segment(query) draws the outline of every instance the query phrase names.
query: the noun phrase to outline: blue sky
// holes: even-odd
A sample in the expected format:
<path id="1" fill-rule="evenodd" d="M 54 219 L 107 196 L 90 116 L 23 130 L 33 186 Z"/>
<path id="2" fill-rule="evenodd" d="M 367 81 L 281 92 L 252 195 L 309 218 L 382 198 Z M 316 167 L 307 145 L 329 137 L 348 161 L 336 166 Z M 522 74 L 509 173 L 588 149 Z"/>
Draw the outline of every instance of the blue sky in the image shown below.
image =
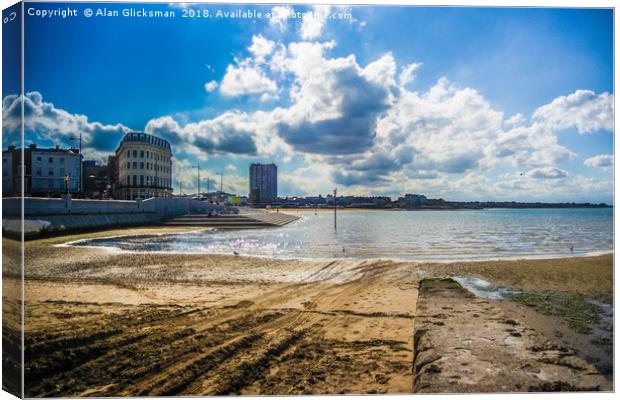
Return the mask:
<path id="1" fill-rule="evenodd" d="M 177 183 L 183 182 L 184 191 L 191 191 L 197 182 L 191 166 L 200 163 L 206 177 L 224 170 L 225 189 L 247 195 L 247 168 L 252 161 L 275 161 L 279 167 L 280 195 L 326 194 L 337 185 L 340 193 L 396 195 L 411 192 L 452 199 L 563 201 L 613 201 L 613 15 L 611 10 L 561 9 L 378 7 L 316 8 L 318 14 L 350 13 L 352 19 L 279 19 L 181 18 L 187 10 L 215 12 L 252 9 L 272 13 L 272 6 L 69 4 L 79 15 L 67 19 L 25 16 L 25 85 L 28 110 L 32 111 L 27 138 L 44 144 L 65 143 L 74 130 L 83 130 L 88 155 L 99 160 L 114 150 L 124 130 L 146 130 L 169 139 L 174 147 Z M 175 11 L 176 18 L 83 17 L 86 8 L 120 10 L 128 8 Z M 49 10 L 66 7 L 60 4 L 26 3 L 26 9 Z M 275 15 L 313 10 L 313 7 L 280 6 Z"/>

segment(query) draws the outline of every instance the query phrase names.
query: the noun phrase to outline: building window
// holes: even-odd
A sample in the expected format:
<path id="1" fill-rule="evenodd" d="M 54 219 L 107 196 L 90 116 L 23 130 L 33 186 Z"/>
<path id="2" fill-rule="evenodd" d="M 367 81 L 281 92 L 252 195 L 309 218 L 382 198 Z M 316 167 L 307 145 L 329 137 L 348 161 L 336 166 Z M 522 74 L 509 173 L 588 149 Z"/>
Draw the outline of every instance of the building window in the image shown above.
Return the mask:
<path id="1" fill-rule="evenodd" d="M 138 163 L 139 162 L 134 161 L 133 164 L 133 169 L 137 169 Z"/>
<path id="2" fill-rule="evenodd" d="M 49 157 L 48 161 L 49 163 L 53 163 L 53 157 Z"/>
<path id="3" fill-rule="evenodd" d="M 140 169 L 144 169 L 144 162 L 140 162 Z"/>
<path id="4" fill-rule="evenodd" d="M 36 160 L 40 162 L 41 160 L 42 162 L 42 159 L 39 155 L 38 157 L 37 155 Z"/>
<path id="5" fill-rule="evenodd" d="M 48 172 L 48 176 L 52 176 L 54 175 L 53 170 L 54 169 L 49 169 Z"/>
<path id="6" fill-rule="evenodd" d="M 42 176 L 42 170 L 39 168 L 37 168 L 36 173 L 37 176 Z"/>
<path id="7" fill-rule="evenodd" d="M 141 175 L 140 178 L 140 186 L 144 186 L 144 175 Z"/>
<path id="8" fill-rule="evenodd" d="M 144 152 L 142 149 L 140 152 L 140 157 L 143 158 L 144 158 Z"/>
<path id="9" fill-rule="evenodd" d="M 127 162 L 127 169 L 131 169 L 131 162 Z"/>
<path id="10" fill-rule="evenodd" d="M 60 168 L 59 174 L 64 177 L 65 173 L 65 169 L 64 168 Z"/>
<path id="11" fill-rule="evenodd" d="M 127 158 L 130 158 L 131 156 L 131 151 L 129 150 L 127 150 Z"/>
<path id="12" fill-rule="evenodd" d="M 137 150 L 133 150 L 133 157 L 136 158 L 137 158 L 137 153 L 138 155 Z"/>
<path id="13" fill-rule="evenodd" d="M 128 174 L 127 179 L 127 186 L 131 185 L 130 184 L 130 177 Z"/>
<path id="14" fill-rule="evenodd" d="M 137 175 L 133 175 L 133 185 L 136 186 L 137 186 Z"/>

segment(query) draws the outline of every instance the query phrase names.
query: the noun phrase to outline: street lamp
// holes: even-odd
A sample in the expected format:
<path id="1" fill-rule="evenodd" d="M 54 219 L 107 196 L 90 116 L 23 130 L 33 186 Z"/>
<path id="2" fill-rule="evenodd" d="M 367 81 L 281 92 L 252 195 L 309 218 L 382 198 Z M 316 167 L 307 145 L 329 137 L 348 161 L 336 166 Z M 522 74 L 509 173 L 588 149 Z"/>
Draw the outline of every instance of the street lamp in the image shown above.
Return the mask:
<path id="1" fill-rule="evenodd" d="M 198 183 L 197 187 L 198 191 L 197 193 L 199 196 L 200 192 L 200 165 L 199 162 L 197 166 L 194 166 L 194 168 L 197 168 L 197 183 Z"/>
<path id="2" fill-rule="evenodd" d="M 224 173 L 222 172 L 215 172 L 217 173 L 215 174 L 220 176 L 220 192 L 223 193 L 223 179 Z"/>
<path id="3" fill-rule="evenodd" d="M 337 200 L 336 202 L 337 196 L 337 189 L 334 189 L 333 194 L 333 199 L 334 217 L 334 228 L 336 231 L 337 227 Z"/>
<path id="4" fill-rule="evenodd" d="M 83 189 L 82 183 L 83 179 L 83 175 L 82 150 L 82 132 L 80 132 L 79 135 L 79 168 L 79 192 L 82 193 Z M 72 135 L 68 140 L 75 141 L 76 138 Z"/>

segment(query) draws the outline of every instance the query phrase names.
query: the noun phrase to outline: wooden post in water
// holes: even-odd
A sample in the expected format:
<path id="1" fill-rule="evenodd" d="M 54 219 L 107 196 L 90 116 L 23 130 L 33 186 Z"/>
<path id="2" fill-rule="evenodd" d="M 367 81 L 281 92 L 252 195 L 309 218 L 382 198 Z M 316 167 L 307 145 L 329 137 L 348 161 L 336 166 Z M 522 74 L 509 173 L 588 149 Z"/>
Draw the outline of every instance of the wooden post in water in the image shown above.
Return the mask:
<path id="1" fill-rule="evenodd" d="M 334 217 L 334 227 L 335 231 L 337 228 L 337 217 L 336 219 L 337 213 L 336 203 L 337 189 L 334 189 L 333 195 L 333 199 Z"/>

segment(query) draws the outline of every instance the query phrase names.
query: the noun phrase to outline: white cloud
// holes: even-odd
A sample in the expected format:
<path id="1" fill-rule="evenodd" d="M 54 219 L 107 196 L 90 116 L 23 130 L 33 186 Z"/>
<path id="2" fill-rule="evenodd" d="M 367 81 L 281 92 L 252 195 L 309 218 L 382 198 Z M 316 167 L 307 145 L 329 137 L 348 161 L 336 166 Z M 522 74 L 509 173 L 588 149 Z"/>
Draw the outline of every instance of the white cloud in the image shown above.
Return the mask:
<path id="1" fill-rule="evenodd" d="M 520 113 L 518 113 L 506 119 L 505 124 L 506 125 L 510 127 L 519 126 L 525 124 L 526 120 L 525 116 Z"/>
<path id="2" fill-rule="evenodd" d="M 157 135 L 165 138 L 173 144 L 177 150 L 201 154 L 227 154 L 250 155 L 258 153 L 254 133 L 255 125 L 249 119 L 247 114 L 238 112 L 228 111 L 212 119 L 188 124 L 182 126 L 170 116 L 161 117 L 149 121 L 145 128 L 145 132 Z"/>
<path id="3" fill-rule="evenodd" d="M 392 53 L 388 53 L 362 66 L 353 54 L 342 56 L 330 55 L 336 42 L 275 42 L 257 34 L 247 48 L 248 58 L 234 60 L 228 67 L 221 82 L 211 81 L 205 84 L 206 91 L 220 90 L 224 96 L 254 95 L 263 103 L 251 102 L 258 110 L 226 110 L 212 118 L 189 123 L 169 115 L 149 120 L 145 130 L 170 140 L 174 150 L 181 158 L 196 154 L 202 161 L 208 156 L 264 157 L 275 158 L 284 165 L 294 159 L 295 171 L 282 169 L 280 179 L 286 193 L 311 194 L 338 186 L 349 194 L 421 192 L 436 197 L 467 199 L 547 199 L 551 196 L 587 199 L 588 193 L 610 193 L 611 182 L 567 173 L 565 163 L 576 160 L 578 155 L 558 142 L 557 132 L 574 126 L 581 134 L 612 129 L 613 95 L 582 91 L 559 97 L 528 115 L 517 114 L 508 117 L 474 88 L 461 87 L 443 77 L 428 89 L 415 91 L 408 87 L 421 63 L 400 66 Z M 124 132 L 127 128 L 120 125 L 103 125 L 58 109 L 42 100 L 40 93 L 28 94 L 28 108 L 34 118 L 28 123 L 42 135 L 67 135 L 81 128 L 87 138 L 102 138 L 102 132 Z M 237 165 L 233 162 L 225 167 L 231 174 L 226 180 L 241 192 L 247 191 L 247 176 L 232 174 Z M 608 154 L 586 159 L 585 166 L 612 169 L 614 158 Z M 2 101 L 6 127 L 16 123 L 9 118 L 14 109 L 15 98 L 7 97 Z M 191 187 L 191 166 L 182 164 L 178 175 L 184 186 Z M 512 167 L 514 172 L 495 177 L 498 168 Z"/>
<path id="4" fill-rule="evenodd" d="M 313 8 L 312 14 L 310 14 L 303 19 L 300 29 L 300 35 L 303 40 L 312 40 L 321 36 L 323 32 L 328 16 L 331 11 L 331 5 L 315 5 Z"/>
<path id="5" fill-rule="evenodd" d="M 397 167 L 408 166 L 412 172 L 419 170 L 459 173 L 485 166 L 486 149 L 494 143 L 501 128 L 503 117 L 501 112 L 492 109 L 491 105 L 475 90 L 468 88 L 459 88 L 443 77 L 425 93 L 411 92 L 403 89 L 398 99 L 383 118 L 378 123 L 376 142 L 379 148 L 390 154 L 390 158 L 399 161 Z"/>
<path id="6" fill-rule="evenodd" d="M 425 92 L 410 91 L 406 87 L 415 77 L 415 72 L 421 64 L 415 63 L 399 67 L 392 54 L 387 53 L 362 68 L 354 56 L 330 57 L 328 52 L 336 46 L 335 42 L 297 42 L 286 45 L 255 36 L 250 51 L 254 57 L 236 62 L 228 68 L 253 68 L 259 76 L 277 75 L 282 82 L 288 82 L 288 92 L 263 91 L 261 101 L 276 101 L 280 94 L 288 94 L 289 105 L 276 107 L 271 110 L 245 114 L 259 154 L 268 154 L 279 149 L 295 154 L 305 154 L 307 165 L 320 166 L 329 181 L 327 185 L 338 184 L 362 192 L 370 187 L 386 192 L 412 186 L 412 182 L 423 182 L 441 193 L 453 193 L 457 190 L 464 191 L 464 186 L 484 188 L 491 195 L 496 188 L 491 181 L 475 178 L 501 164 L 517 167 L 532 181 L 577 179 L 556 165 L 576 159 L 576 154 L 558 142 L 554 132 L 564 126 L 554 116 L 560 104 L 570 103 L 576 115 L 593 115 L 593 104 L 601 101 L 606 95 L 577 96 L 581 101 L 557 99 L 537 110 L 530 123 L 524 115 L 516 114 L 507 118 L 475 89 L 459 87 L 443 77 Z M 592 129 L 576 118 L 572 124 L 583 130 Z M 515 188 L 524 186 L 520 179 L 513 182 Z M 250 121 L 256 121 L 252 129 Z"/>
<path id="7" fill-rule="evenodd" d="M 263 72 L 253 67 L 228 65 L 226 73 L 221 83 L 220 92 L 226 96 L 237 96 L 262 93 L 267 92 L 274 92 L 278 89 L 275 82 L 267 77 Z"/>
<path id="8" fill-rule="evenodd" d="M 550 103 L 539 108 L 533 114 L 534 119 L 545 125 L 552 130 L 561 130 L 576 127 L 580 134 L 590 133 L 602 130 L 607 131 L 613 131 L 613 96 L 606 92 L 598 95 L 592 91 L 588 90 L 578 90 L 567 96 L 562 96 L 555 99 Z"/>
<path id="9" fill-rule="evenodd" d="M 26 134 L 26 143 L 33 141 L 39 143 L 43 141 L 63 145 L 76 144 L 68 139 L 72 137 L 77 138 L 81 132 L 84 153 L 88 156 L 99 161 L 104 161 L 110 153 L 114 151 L 122 138 L 131 129 L 121 124 L 111 125 L 89 120 L 86 115 L 74 114 L 56 107 L 53 103 L 44 101 L 42 93 L 36 92 L 29 92 L 23 97 L 24 115 L 24 127 Z M 9 137 L 6 132 L 19 132 L 21 128 L 21 96 L 14 95 L 4 97 L 2 110 L 3 128 L 7 130 L 3 136 L 3 140 Z"/>
<path id="10" fill-rule="evenodd" d="M 290 88 L 289 95 L 292 104 L 286 108 L 275 108 L 270 115 L 275 132 L 293 148 L 300 152 L 331 155 L 360 153 L 372 146 L 377 117 L 388 108 L 391 95 L 388 81 L 374 78 L 383 68 L 373 67 L 368 70 L 360 67 L 354 56 L 327 59 L 324 55 L 327 50 L 333 47 L 333 43 L 312 43 L 303 42 L 290 44 L 287 49 L 281 49 L 277 63 L 271 66 L 281 73 L 292 77 L 293 83 Z M 375 65 L 390 63 L 378 61 Z"/>
<path id="11" fill-rule="evenodd" d="M 288 6 L 276 6 L 272 8 L 271 17 L 269 21 L 270 26 L 276 27 L 282 31 L 285 29 L 287 24 L 289 15 L 293 13 L 293 9 Z"/>
<path id="12" fill-rule="evenodd" d="M 514 126 L 508 130 L 499 132 L 497 139 L 494 144 L 490 147 L 490 153 L 499 158 L 507 161 L 516 167 L 525 167 L 551 165 L 576 159 L 577 155 L 557 142 L 557 137 L 542 124 L 537 123 L 527 126 Z"/>
<path id="13" fill-rule="evenodd" d="M 500 200 L 542 201 L 591 202 L 606 198 L 613 199 L 613 183 L 609 180 L 601 180 L 581 175 L 569 176 L 559 179 L 532 179 L 528 176 L 517 174 L 505 174 L 489 182 L 488 189 L 492 198 Z M 478 200 L 479 196 L 474 195 L 470 198 Z"/>
<path id="14" fill-rule="evenodd" d="M 379 84 L 386 86 L 396 86 L 395 78 L 396 70 L 396 61 L 391 53 L 387 53 L 380 58 L 370 63 L 364 68 L 362 73 L 364 77 L 373 82 Z"/>
<path id="15" fill-rule="evenodd" d="M 275 46 L 275 42 L 272 41 L 265 38 L 261 35 L 254 35 L 252 39 L 252 45 L 248 49 L 255 58 L 258 63 L 262 63 L 267 56 L 271 55 L 274 50 Z"/>
<path id="16" fill-rule="evenodd" d="M 410 83 L 415 79 L 415 71 L 423 64 L 419 63 L 412 63 L 406 66 L 403 66 L 401 72 L 399 76 L 399 83 L 401 86 L 405 86 Z"/>
<path id="17" fill-rule="evenodd" d="M 603 169 L 611 171 L 614 165 L 614 157 L 611 155 L 598 155 L 593 157 L 589 158 L 584 161 L 584 165 L 590 167 L 594 167 Z"/>
<path id="18" fill-rule="evenodd" d="M 526 175 L 531 178 L 538 179 L 555 179 L 564 178 L 568 176 L 567 172 L 561 169 L 553 167 L 541 167 L 528 171 Z"/>
<path id="19" fill-rule="evenodd" d="M 218 83 L 214 80 L 211 81 L 204 84 L 206 85 L 204 86 L 205 90 L 206 91 L 210 93 L 216 90 L 218 86 Z"/>
<path id="20" fill-rule="evenodd" d="M 280 98 L 277 94 L 273 93 L 264 93 L 260 96 L 259 100 L 262 102 L 278 101 Z"/>

